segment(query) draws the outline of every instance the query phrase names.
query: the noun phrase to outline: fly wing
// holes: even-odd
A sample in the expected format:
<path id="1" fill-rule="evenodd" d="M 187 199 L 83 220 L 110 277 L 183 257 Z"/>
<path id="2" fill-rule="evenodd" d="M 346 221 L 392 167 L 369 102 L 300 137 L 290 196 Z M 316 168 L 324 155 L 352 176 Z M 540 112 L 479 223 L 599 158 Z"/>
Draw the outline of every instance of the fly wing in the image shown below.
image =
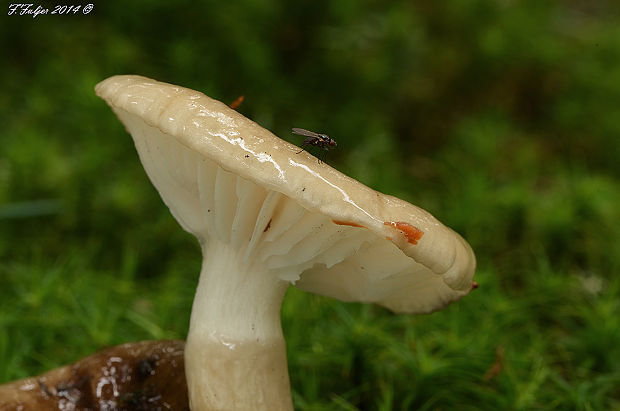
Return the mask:
<path id="1" fill-rule="evenodd" d="M 313 137 L 318 138 L 319 136 L 319 134 L 305 129 L 299 128 L 293 128 L 292 131 L 295 134 L 309 137 Z"/>

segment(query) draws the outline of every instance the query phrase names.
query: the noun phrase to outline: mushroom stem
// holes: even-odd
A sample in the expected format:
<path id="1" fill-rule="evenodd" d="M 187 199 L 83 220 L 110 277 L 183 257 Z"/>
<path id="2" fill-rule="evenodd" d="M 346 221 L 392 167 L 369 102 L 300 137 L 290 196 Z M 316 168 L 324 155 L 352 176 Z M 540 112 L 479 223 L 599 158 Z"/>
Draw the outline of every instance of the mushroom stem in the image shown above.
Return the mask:
<path id="1" fill-rule="evenodd" d="M 288 283 L 276 278 L 263 264 L 256 261 L 243 261 L 244 248 L 235 249 L 229 245 L 215 240 L 203 245 L 203 264 L 193 305 L 185 352 L 185 363 L 190 403 L 192 410 L 292 410 L 285 344 L 280 323 L 280 308 Z"/>

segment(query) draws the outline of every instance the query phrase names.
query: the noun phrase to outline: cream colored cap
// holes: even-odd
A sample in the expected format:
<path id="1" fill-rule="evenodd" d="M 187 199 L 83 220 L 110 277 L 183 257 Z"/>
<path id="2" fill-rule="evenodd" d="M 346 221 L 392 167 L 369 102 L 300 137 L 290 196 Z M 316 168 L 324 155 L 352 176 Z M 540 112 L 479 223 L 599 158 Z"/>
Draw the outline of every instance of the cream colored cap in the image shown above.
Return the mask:
<path id="1" fill-rule="evenodd" d="M 177 220 L 204 245 L 212 241 L 229 242 L 239 250 L 239 257 L 256 264 L 264 264 L 281 279 L 289 281 L 301 289 L 345 300 L 377 303 L 398 312 L 430 312 L 464 296 L 471 290 L 476 259 L 469 245 L 456 233 L 443 225 L 427 212 L 398 198 L 380 193 L 341 173 L 297 147 L 281 139 L 224 104 L 193 90 L 133 75 L 121 75 L 106 79 L 96 86 L 96 93 L 109 104 L 133 137 L 142 162 L 151 180 Z"/>

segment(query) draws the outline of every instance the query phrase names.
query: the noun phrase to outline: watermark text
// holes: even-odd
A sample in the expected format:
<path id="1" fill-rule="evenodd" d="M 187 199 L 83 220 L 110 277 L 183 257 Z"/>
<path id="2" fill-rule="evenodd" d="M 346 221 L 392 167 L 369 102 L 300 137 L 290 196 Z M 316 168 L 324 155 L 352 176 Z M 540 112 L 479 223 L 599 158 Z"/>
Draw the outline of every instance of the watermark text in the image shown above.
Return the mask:
<path id="1" fill-rule="evenodd" d="M 34 18 L 43 15 L 76 15 L 81 14 L 85 15 L 90 13 L 94 9 L 94 5 L 91 3 L 84 5 L 55 5 L 50 8 L 39 5 L 35 5 L 34 3 L 11 3 L 8 7 L 7 16 L 26 16 Z"/>

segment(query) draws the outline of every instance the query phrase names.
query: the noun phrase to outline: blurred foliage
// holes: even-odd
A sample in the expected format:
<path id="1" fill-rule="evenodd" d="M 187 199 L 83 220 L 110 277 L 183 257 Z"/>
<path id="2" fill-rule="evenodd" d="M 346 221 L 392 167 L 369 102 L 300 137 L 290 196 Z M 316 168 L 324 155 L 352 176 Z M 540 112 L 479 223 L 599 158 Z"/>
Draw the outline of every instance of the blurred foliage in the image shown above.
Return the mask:
<path id="1" fill-rule="evenodd" d="M 370 186 L 421 205 L 464 236 L 477 252 L 479 290 L 442 312 L 423 317 L 395 316 L 379 308 L 338 302 L 291 291 L 285 300 L 283 315 L 296 408 L 305 410 L 406 409 L 614 409 L 620 404 L 620 2 L 459 0 L 447 3 L 398 1 L 273 2 L 269 1 L 208 2 L 100 1 L 89 15 L 4 16 L 0 31 L 0 281 L 0 380 L 4 381 L 44 371 L 108 345 L 138 339 L 184 337 L 200 260 L 198 244 L 174 222 L 144 174 L 131 141 L 107 106 L 92 93 L 95 83 L 113 74 L 134 73 L 200 90 L 227 103 L 244 94 L 241 112 L 282 137 L 300 143 L 289 131 L 293 125 L 327 133 L 339 142 L 326 161 Z"/>

